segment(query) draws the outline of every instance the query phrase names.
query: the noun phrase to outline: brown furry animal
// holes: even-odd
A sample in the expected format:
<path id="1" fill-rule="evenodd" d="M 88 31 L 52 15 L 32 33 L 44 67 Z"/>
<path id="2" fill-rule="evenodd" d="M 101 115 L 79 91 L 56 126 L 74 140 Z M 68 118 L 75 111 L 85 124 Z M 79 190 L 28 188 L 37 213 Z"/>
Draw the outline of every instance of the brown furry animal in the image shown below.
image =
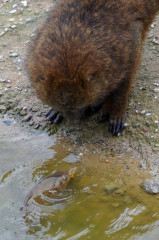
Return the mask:
<path id="1" fill-rule="evenodd" d="M 110 131 L 115 135 L 124 128 L 124 120 L 128 98 L 130 92 L 133 84 L 136 71 L 140 63 L 142 46 L 148 29 L 159 9 L 159 0 L 58 0 L 49 15 L 43 26 L 39 28 L 33 41 L 32 41 L 28 58 L 28 69 L 32 83 L 35 88 L 40 99 L 49 105 L 53 107 L 54 112 L 49 119 L 54 119 L 54 123 L 60 122 L 62 116 L 67 117 L 80 118 L 88 108 L 93 109 L 100 105 L 103 113 L 108 112 L 110 117 Z"/>

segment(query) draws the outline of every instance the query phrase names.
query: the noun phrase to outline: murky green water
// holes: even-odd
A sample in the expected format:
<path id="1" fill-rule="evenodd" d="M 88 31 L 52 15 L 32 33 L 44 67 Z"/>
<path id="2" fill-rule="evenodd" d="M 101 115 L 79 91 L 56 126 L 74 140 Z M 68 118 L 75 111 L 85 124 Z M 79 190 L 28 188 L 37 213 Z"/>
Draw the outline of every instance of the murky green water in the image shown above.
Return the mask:
<path id="1" fill-rule="evenodd" d="M 32 240 L 36 239 L 55 240 L 83 240 L 87 239 L 114 240 L 158 240 L 159 230 L 159 197 L 154 195 L 150 195 L 146 193 L 140 188 L 139 184 L 145 173 L 141 169 L 141 176 L 135 167 L 135 159 L 132 164 L 130 159 L 124 159 L 120 156 L 115 156 L 107 161 L 102 161 L 98 152 L 94 151 L 91 146 L 74 144 L 69 140 L 57 135 L 49 137 L 42 133 L 30 132 L 20 128 L 11 120 L 5 122 L 1 119 L 0 124 L 0 218 L 0 239 L 8 240 L 21 239 Z M 23 205 L 24 199 L 38 180 L 54 171 L 70 169 L 75 166 L 78 168 L 74 178 L 70 181 L 65 190 L 45 205 L 35 204 L 26 207 L 25 211 L 20 210 Z M 129 166 L 125 167 L 125 162 L 130 162 Z"/>

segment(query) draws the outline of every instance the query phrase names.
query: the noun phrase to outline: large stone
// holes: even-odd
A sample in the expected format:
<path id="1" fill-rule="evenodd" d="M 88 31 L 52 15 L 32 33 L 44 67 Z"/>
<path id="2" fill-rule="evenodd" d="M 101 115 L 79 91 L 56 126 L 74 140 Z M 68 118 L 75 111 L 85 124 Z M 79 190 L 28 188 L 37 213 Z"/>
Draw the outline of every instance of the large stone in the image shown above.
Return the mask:
<path id="1" fill-rule="evenodd" d="M 153 179 L 148 179 L 144 181 L 141 185 L 141 187 L 145 189 L 146 191 L 147 192 L 153 194 L 158 194 L 159 192 L 159 177 L 157 177 Z"/>

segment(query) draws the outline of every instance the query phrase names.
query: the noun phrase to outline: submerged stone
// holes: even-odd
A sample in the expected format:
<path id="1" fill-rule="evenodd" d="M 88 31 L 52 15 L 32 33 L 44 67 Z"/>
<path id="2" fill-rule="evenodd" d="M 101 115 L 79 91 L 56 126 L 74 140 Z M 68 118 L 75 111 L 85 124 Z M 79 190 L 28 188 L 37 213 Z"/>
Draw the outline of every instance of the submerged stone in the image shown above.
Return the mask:
<path id="1" fill-rule="evenodd" d="M 110 194 L 114 192 L 118 189 L 118 186 L 117 186 L 113 184 L 107 184 L 109 185 L 105 185 L 104 190 L 105 188 L 106 193 Z"/>
<path id="2" fill-rule="evenodd" d="M 119 203 L 117 202 L 115 202 L 111 204 L 112 207 L 117 208 L 119 207 Z"/>
<path id="3" fill-rule="evenodd" d="M 77 163 L 81 160 L 80 159 L 79 157 L 74 155 L 75 154 L 70 154 L 69 156 L 65 157 L 62 161 L 69 163 Z"/>
<path id="4" fill-rule="evenodd" d="M 158 194 L 159 192 L 159 177 L 158 177 L 154 179 L 148 179 L 144 181 L 141 185 L 141 187 L 145 189 L 146 191 L 147 192 L 151 194 Z"/>

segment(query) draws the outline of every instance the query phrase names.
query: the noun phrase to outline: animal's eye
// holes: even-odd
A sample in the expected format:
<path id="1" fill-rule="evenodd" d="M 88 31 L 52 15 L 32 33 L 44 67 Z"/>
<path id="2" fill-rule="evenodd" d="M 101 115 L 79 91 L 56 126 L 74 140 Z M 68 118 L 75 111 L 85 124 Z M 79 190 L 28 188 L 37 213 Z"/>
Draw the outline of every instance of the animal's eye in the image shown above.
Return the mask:
<path id="1" fill-rule="evenodd" d="M 94 79 L 95 75 L 95 72 L 94 74 L 90 74 L 87 79 L 88 82 L 92 81 Z"/>
<path id="2" fill-rule="evenodd" d="M 41 76 L 40 79 L 42 81 L 46 81 L 48 79 L 47 76 Z"/>

